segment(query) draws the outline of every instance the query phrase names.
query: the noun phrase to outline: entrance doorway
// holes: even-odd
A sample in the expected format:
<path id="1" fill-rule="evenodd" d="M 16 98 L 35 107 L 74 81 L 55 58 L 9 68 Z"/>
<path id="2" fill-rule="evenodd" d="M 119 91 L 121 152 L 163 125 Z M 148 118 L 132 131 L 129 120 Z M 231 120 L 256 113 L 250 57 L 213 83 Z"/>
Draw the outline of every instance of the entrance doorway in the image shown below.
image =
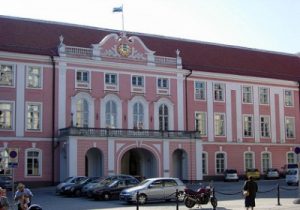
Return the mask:
<path id="1" fill-rule="evenodd" d="M 186 152 L 182 149 L 178 149 L 174 151 L 172 155 L 173 167 L 173 171 L 172 176 L 180 178 L 182 180 L 188 180 L 188 157 Z"/>
<path id="2" fill-rule="evenodd" d="M 99 177 L 103 176 L 103 156 L 101 151 L 97 148 L 92 148 L 88 150 L 85 156 L 85 176 L 94 177 Z"/>
<path id="3" fill-rule="evenodd" d="M 123 156 L 121 160 L 121 173 L 135 176 L 139 176 L 149 178 L 158 176 L 158 164 L 156 159 L 153 154 L 148 150 L 141 148 L 135 148 L 126 152 Z"/>

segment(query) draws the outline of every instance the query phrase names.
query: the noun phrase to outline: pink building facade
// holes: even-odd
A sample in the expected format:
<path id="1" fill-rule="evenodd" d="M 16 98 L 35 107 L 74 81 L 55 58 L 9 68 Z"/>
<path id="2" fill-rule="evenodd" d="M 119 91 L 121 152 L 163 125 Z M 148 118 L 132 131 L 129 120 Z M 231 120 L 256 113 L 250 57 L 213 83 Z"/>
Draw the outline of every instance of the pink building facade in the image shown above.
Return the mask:
<path id="1" fill-rule="evenodd" d="M 294 150 L 299 144 L 300 107 L 299 103 L 300 59 L 297 55 L 268 52 L 250 49 L 140 34 L 130 33 L 79 26 L 6 17 L 0 17 L 0 26 L 8 29 L 9 33 L 1 32 L 0 55 L 0 142 L 1 162 L 0 175 L 14 175 L 17 181 L 43 183 L 53 183 L 70 176 L 80 175 L 93 176 L 102 176 L 121 173 L 148 177 L 165 176 L 179 177 L 184 180 L 200 180 L 221 177 L 226 168 L 235 168 L 242 176 L 247 168 L 257 168 L 262 172 L 269 168 L 280 168 L 289 163 L 296 163 L 297 159 Z M 12 159 L 9 155 L 12 150 L 18 150 L 17 166 L 11 168 Z M 34 35 L 28 31 L 36 31 Z"/>

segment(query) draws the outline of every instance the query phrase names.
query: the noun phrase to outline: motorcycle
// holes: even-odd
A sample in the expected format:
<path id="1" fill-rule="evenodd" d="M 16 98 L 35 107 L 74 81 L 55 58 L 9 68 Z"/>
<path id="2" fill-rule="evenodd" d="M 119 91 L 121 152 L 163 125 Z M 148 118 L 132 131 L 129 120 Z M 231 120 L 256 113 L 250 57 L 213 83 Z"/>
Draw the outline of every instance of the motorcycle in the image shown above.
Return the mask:
<path id="1" fill-rule="evenodd" d="M 199 206 L 207 204 L 210 202 L 213 207 L 213 209 L 216 209 L 217 205 L 217 200 L 213 192 L 213 188 L 209 186 L 205 187 L 202 187 L 202 186 L 197 190 L 195 191 L 191 189 L 185 189 L 185 194 L 184 203 L 187 208 L 193 208 L 195 204 L 198 204 Z"/>

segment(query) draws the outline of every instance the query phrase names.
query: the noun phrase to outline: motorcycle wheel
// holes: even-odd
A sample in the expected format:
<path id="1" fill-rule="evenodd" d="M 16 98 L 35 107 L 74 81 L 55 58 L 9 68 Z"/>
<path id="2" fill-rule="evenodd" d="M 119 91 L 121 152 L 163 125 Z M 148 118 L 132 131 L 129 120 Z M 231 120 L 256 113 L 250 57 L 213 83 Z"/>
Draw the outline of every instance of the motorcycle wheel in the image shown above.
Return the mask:
<path id="1" fill-rule="evenodd" d="M 193 208 L 196 203 L 194 203 L 196 202 L 192 200 L 188 197 L 186 197 L 186 199 L 184 201 L 186 207 L 189 208 Z"/>
<path id="2" fill-rule="evenodd" d="M 215 210 L 216 206 L 217 208 L 217 199 L 214 197 L 212 197 L 210 201 L 211 201 L 211 204 Z"/>

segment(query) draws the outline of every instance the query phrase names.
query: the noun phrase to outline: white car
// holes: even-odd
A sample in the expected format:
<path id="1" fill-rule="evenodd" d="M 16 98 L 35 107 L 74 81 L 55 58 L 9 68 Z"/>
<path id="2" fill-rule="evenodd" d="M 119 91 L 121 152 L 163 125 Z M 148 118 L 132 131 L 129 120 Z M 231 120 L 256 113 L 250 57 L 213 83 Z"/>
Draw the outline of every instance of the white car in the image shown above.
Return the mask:
<path id="1" fill-rule="evenodd" d="M 299 169 L 297 168 L 291 168 L 287 170 L 286 175 L 286 183 L 289 185 L 295 185 L 299 184 Z"/>

